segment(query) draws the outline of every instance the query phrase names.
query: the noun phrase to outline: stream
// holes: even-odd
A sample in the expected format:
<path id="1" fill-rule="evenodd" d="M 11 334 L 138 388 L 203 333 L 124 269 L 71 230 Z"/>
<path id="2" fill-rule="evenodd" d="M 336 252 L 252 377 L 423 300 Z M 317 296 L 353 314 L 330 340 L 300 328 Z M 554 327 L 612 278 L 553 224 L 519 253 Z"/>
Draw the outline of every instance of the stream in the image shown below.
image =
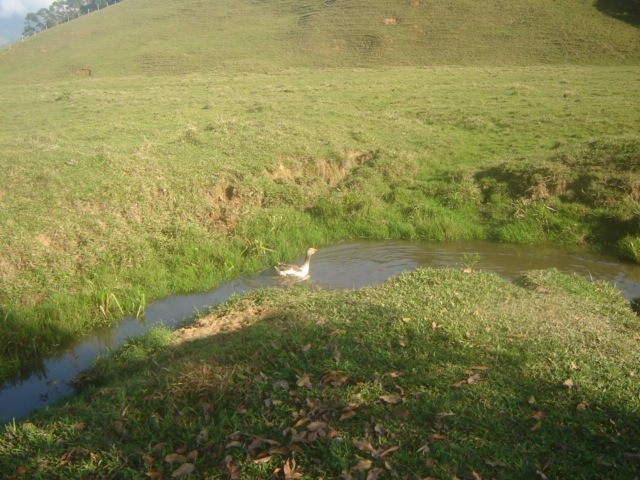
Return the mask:
<path id="1" fill-rule="evenodd" d="M 555 268 L 564 273 L 574 273 L 593 280 L 604 280 L 615 284 L 629 300 L 640 296 L 640 266 L 621 263 L 578 249 L 574 250 L 506 245 L 486 242 L 449 243 L 357 242 L 322 248 L 312 257 L 309 283 L 324 289 L 353 289 L 378 284 L 403 271 L 423 267 L 462 267 L 464 254 L 479 254 L 479 260 L 473 267 L 478 270 L 490 271 L 510 280 L 514 280 L 527 270 Z M 43 360 L 24 376 L 4 385 L 0 392 L 0 423 L 23 419 L 30 411 L 44 407 L 74 392 L 68 382 L 92 364 L 96 357 L 120 346 L 128 338 L 140 335 L 151 327 L 161 325 L 176 327 L 198 313 L 237 294 L 261 288 L 283 286 L 282 280 L 274 275 L 274 270 L 270 269 L 252 276 L 243 276 L 219 286 L 209 292 L 171 296 L 148 305 L 142 319 L 126 317 L 114 327 L 97 329 L 88 336 L 55 355 Z"/>

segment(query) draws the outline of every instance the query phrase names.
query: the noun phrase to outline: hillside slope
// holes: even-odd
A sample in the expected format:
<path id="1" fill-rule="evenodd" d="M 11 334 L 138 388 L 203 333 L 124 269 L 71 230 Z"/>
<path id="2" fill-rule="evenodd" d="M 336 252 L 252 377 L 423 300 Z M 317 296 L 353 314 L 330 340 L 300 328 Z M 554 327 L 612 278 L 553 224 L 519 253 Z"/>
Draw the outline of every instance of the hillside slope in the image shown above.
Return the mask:
<path id="1" fill-rule="evenodd" d="M 607 1 L 574 0 L 563 2 L 548 0 L 524 0 L 520 2 L 489 1 L 483 2 L 466 1 L 382 0 L 236 0 L 186 0 L 181 2 L 138 0 L 129 0 L 44 32 L 0 52 L 0 81 L 48 80 L 65 78 L 91 70 L 92 75 L 109 76 L 234 71 L 260 71 L 290 67 L 336 66 L 454 65 L 527 65 L 573 63 L 603 64 L 636 63 L 640 60 L 640 36 L 635 3 L 629 2 L 628 12 L 613 11 Z"/>

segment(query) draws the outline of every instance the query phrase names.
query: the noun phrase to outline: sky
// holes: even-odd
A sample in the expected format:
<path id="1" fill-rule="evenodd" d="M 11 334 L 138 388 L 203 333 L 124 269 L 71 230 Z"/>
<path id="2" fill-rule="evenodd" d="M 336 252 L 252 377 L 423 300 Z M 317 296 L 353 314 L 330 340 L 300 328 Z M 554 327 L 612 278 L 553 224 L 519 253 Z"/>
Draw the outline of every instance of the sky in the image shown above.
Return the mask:
<path id="1" fill-rule="evenodd" d="M 25 15 L 30 12 L 35 12 L 43 7 L 48 7 L 54 0 L 0 0 L 0 45 L 2 45 L 20 39 L 24 24 Z"/>

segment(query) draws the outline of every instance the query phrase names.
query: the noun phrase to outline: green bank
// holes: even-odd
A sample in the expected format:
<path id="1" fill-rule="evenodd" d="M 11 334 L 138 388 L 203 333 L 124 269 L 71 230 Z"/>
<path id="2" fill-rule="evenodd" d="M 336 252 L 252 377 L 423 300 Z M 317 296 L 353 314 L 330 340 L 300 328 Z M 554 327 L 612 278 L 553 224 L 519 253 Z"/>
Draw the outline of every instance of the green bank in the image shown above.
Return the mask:
<path id="1" fill-rule="evenodd" d="M 301 478 L 443 478 L 634 478 L 640 456 L 640 399 L 637 386 L 640 325 L 617 290 L 607 283 L 591 282 L 552 271 L 529 271 L 516 285 L 491 274 L 444 269 L 426 269 L 404 274 L 379 286 L 348 292 L 321 292 L 307 287 L 256 292 L 230 301 L 176 334 L 156 329 L 101 360 L 77 382 L 81 393 L 61 406 L 33 415 L 28 422 L 7 425 L 0 437 L 0 472 L 7 478 Z"/>

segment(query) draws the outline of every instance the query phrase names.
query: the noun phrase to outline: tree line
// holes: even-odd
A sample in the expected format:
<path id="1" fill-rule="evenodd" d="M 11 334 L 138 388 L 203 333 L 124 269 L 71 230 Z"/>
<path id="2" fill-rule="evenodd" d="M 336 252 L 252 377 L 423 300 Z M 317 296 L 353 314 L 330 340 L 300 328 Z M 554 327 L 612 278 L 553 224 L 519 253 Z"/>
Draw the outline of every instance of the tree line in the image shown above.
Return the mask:
<path id="1" fill-rule="evenodd" d="M 42 8 L 36 12 L 30 12 L 25 17 L 25 22 L 23 32 L 23 36 L 29 36 L 44 30 L 69 21 L 78 17 L 122 1 L 124 0 L 56 0 L 47 8 Z"/>

